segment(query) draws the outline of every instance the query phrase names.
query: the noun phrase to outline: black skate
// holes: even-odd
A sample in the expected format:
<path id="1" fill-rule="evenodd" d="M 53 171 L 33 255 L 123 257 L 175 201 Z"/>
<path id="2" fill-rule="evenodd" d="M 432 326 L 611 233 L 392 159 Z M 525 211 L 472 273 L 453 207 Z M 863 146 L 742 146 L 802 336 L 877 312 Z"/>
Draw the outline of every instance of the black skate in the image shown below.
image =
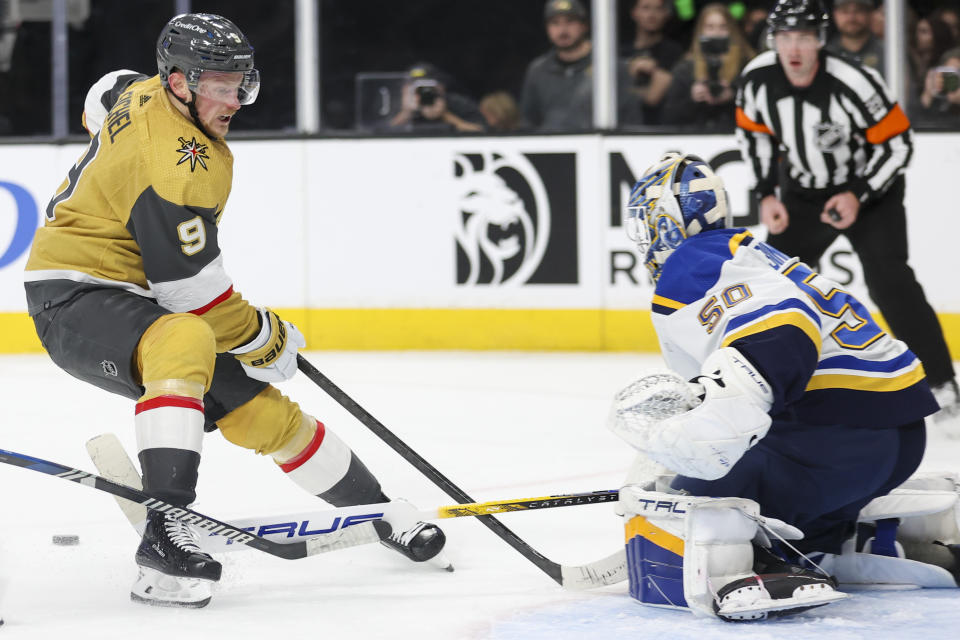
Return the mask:
<path id="1" fill-rule="evenodd" d="M 138 578 L 131 590 L 131 597 L 133 601 L 154 605 L 198 608 L 206 606 L 210 601 L 212 584 L 221 578 L 221 564 L 199 549 L 199 536 L 185 524 L 167 517 L 161 512 L 149 510 L 146 527 L 135 557 L 140 570 Z"/>
<path id="2" fill-rule="evenodd" d="M 447 570 L 452 572 L 453 568 L 442 553 L 445 543 L 445 534 L 437 525 L 418 521 L 414 526 L 406 530 L 395 532 L 380 542 L 386 546 L 394 550 L 415 562 L 422 562 L 433 560 Z"/>
<path id="3" fill-rule="evenodd" d="M 754 544 L 754 569 L 755 575 L 736 580 L 720 588 L 715 597 L 713 607 L 718 617 L 729 622 L 755 621 L 795 614 L 845 598 L 846 594 L 837 591 L 837 583 L 834 578 L 783 559 L 765 547 Z"/>

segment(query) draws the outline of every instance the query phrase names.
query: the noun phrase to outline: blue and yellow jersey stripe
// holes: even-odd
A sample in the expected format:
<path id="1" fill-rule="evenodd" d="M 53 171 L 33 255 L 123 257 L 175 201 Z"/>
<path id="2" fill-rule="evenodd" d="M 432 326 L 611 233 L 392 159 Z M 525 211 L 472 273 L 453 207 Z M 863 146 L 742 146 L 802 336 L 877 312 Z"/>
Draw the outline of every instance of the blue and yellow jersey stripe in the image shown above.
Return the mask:
<path id="1" fill-rule="evenodd" d="M 768 305 L 754 311 L 745 313 L 731 320 L 727 325 L 721 345 L 725 347 L 737 340 L 783 326 L 793 326 L 799 329 L 809 338 L 815 349 L 819 358 L 822 346 L 820 317 L 808 307 L 798 300 L 794 299 L 787 299 L 777 304 Z"/>

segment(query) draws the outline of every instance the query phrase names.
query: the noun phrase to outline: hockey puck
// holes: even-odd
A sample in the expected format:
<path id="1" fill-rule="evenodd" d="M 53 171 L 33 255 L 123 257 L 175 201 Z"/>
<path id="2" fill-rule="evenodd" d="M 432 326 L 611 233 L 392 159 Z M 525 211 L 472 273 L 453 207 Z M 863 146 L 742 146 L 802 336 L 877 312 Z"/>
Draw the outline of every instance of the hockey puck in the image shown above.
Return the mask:
<path id="1" fill-rule="evenodd" d="M 57 545 L 66 546 L 76 545 L 79 544 L 79 535 L 53 535 L 52 540 L 53 544 Z"/>

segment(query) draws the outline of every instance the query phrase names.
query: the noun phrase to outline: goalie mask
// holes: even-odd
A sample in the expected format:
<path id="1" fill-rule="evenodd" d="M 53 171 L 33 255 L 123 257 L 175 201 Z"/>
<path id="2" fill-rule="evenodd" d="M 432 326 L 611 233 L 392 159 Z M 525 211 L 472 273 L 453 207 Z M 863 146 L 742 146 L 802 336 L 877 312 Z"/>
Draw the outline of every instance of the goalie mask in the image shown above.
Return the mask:
<path id="1" fill-rule="evenodd" d="M 656 164 L 645 171 L 632 190 L 624 221 L 627 236 L 635 242 L 654 281 L 658 279 L 664 262 L 683 241 L 692 236 L 707 230 L 728 228 L 733 225 L 727 195 L 723 182 L 706 162 L 696 156 L 668 153 Z"/>

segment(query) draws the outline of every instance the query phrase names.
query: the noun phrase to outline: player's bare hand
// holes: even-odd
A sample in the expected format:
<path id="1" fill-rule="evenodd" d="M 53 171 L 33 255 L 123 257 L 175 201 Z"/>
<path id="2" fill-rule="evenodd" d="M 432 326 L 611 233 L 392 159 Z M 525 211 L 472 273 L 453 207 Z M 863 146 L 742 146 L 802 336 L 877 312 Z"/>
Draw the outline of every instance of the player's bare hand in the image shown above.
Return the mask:
<path id="1" fill-rule="evenodd" d="M 760 220 L 767 228 L 770 234 L 779 234 L 784 232 L 789 224 L 789 215 L 787 210 L 781 201 L 779 201 L 775 195 L 768 195 L 760 202 Z"/>
<path id="2" fill-rule="evenodd" d="M 823 223 L 828 224 L 840 230 L 849 228 L 856 221 L 859 211 L 860 203 L 856 196 L 850 191 L 846 191 L 836 194 L 828 199 L 821 214 L 820 218 Z"/>

